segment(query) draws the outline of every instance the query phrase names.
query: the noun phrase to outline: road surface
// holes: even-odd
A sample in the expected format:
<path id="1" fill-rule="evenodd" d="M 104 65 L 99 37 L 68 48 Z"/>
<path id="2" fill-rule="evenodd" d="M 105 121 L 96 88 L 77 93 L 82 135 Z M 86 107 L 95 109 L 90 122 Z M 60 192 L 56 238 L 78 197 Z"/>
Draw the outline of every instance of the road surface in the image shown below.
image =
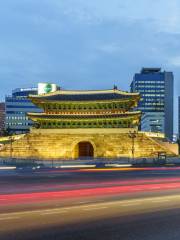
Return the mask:
<path id="1" fill-rule="evenodd" d="M 152 169 L 148 168 L 138 170 L 124 169 L 74 170 L 52 170 L 24 171 L 19 172 L 15 171 L 0 172 L 0 239 L 6 240 L 35 239 L 87 240 L 92 239 L 114 240 L 118 239 L 127 240 L 165 240 L 180 239 L 180 168 L 170 168 Z"/>

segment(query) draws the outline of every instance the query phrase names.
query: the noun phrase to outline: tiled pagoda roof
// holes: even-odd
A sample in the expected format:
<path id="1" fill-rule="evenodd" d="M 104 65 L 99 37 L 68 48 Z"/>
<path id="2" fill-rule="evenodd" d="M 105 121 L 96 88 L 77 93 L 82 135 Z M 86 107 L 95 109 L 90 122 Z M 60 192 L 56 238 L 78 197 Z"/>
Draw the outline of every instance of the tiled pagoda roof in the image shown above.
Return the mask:
<path id="1" fill-rule="evenodd" d="M 128 99 L 140 98 L 140 94 L 138 93 L 130 93 L 118 90 L 119 89 L 113 89 L 111 90 L 89 91 L 68 91 L 60 90 L 53 93 L 38 95 L 31 95 L 28 97 L 32 100 L 47 101 L 88 101 L 109 100 Z"/>

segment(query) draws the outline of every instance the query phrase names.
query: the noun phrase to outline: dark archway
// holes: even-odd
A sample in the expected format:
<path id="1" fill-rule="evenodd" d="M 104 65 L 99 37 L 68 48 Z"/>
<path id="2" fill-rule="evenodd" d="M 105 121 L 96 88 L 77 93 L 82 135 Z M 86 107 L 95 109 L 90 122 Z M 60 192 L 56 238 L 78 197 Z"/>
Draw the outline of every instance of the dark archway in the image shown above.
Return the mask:
<path id="1" fill-rule="evenodd" d="M 85 142 L 79 142 L 78 145 L 78 154 L 79 156 L 78 155 L 79 158 L 84 157 L 94 157 L 94 150 L 93 145 L 89 142 L 83 141 Z"/>

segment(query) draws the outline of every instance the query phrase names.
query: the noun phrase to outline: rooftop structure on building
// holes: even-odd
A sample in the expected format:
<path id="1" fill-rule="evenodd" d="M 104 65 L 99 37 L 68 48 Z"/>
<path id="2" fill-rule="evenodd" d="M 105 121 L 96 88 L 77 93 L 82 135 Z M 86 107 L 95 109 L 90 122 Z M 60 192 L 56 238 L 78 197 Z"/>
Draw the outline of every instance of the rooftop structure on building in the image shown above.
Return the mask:
<path id="1" fill-rule="evenodd" d="M 156 73 L 161 72 L 161 68 L 142 68 L 141 73 L 143 74 Z"/>

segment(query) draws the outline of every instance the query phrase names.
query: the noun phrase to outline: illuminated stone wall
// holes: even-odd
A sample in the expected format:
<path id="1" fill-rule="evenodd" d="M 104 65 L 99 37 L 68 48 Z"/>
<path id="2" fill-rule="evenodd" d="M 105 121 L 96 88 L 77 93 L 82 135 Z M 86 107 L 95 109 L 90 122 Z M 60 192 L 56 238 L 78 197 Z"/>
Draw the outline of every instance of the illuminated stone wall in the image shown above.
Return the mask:
<path id="1" fill-rule="evenodd" d="M 77 144 L 80 142 L 90 142 L 94 149 L 94 157 L 116 158 L 121 157 L 132 157 L 132 140 L 129 136 L 129 131 L 134 131 L 134 129 L 45 129 L 33 129 L 30 134 L 25 135 L 24 137 L 16 141 L 12 145 L 7 145 L 3 151 L 0 151 L 0 157 L 9 157 L 12 153 L 12 157 L 19 158 L 29 158 L 52 159 L 69 159 L 78 157 L 77 148 Z M 135 157 L 157 157 L 158 152 L 165 152 L 169 155 L 174 155 L 170 151 L 160 144 L 151 138 L 150 138 L 144 133 L 139 132 L 135 139 Z"/>

